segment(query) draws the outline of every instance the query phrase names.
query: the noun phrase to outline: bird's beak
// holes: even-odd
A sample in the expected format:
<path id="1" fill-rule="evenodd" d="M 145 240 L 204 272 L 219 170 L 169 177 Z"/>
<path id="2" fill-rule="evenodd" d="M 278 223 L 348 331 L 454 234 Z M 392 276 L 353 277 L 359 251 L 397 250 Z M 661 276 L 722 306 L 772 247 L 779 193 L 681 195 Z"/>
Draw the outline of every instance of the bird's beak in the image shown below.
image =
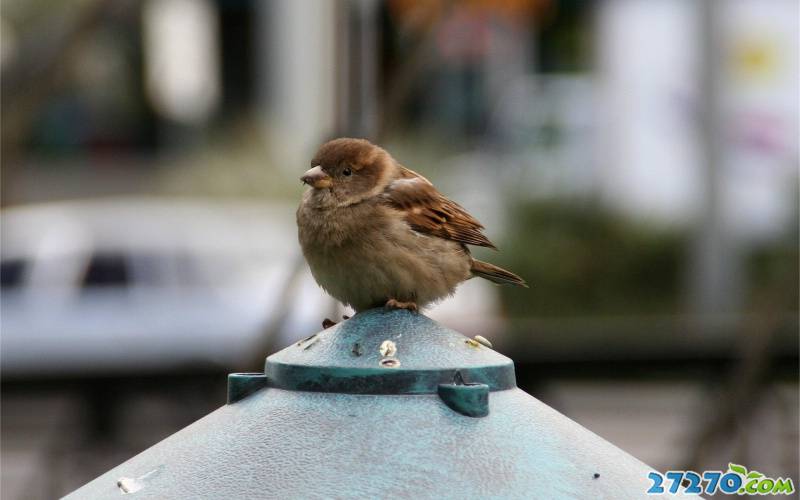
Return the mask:
<path id="1" fill-rule="evenodd" d="M 300 179 L 303 184 L 307 184 L 316 189 L 328 188 L 332 185 L 332 180 L 330 176 L 322 170 L 321 166 L 315 166 L 306 172 Z"/>

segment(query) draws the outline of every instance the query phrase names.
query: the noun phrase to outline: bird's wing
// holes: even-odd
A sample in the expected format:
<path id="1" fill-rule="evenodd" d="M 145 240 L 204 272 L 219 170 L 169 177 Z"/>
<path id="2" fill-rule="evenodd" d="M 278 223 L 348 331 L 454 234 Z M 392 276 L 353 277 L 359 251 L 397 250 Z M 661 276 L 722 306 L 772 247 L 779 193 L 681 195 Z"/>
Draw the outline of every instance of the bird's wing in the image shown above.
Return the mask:
<path id="1" fill-rule="evenodd" d="M 462 207 L 438 192 L 431 182 L 422 176 L 402 166 L 399 178 L 391 182 L 381 195 L 388 205 L 404 213 L 405 219 L 412 229 L 420 233 L 436 236 L 466 244 L 487 247 L 496 249 L 495 245 L 483 234 L 483 226 Z"/>

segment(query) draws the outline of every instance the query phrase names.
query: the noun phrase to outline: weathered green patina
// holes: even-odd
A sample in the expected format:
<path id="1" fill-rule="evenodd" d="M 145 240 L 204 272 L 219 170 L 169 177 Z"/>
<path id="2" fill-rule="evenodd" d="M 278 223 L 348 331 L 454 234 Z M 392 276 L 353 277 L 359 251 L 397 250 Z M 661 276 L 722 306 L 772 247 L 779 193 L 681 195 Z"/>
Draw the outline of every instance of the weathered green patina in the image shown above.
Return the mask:
<path id="1" fill-rule="evenodd" d="M 268 380 L 265 374 L 261 373 L 233 373 L 228 376 L 227 404 L 230 404 L 240 400 L 266 387 Z"/>
<path id="2" fill-rule="evenodd" d="M 509 358 L 440 325 L 424 316 L 406 311 L 390 311 L 377 309 L 364 312 L 351 319 L 305 339 L 269 357 L 266 362 L 265 370 L 269 386 L 289 390 L 359 394 L 437 394 L 443 384 L 452 386 L 454 392 L 466 391 L 474 394 L 473 384 L 484 384 L 492 391 L 511 389 L 516 387 L 513 362 Z M 381 346 L 391 342 L 392 354 L 381 353 Z"/>
<path id="3" fill-rule="evenodd" d="M 124 493 L 143 499 L 221 498 L 227 499 L 288 498 L 439 498 L 602 499 L 646 498 L 650 468 L 517 388 L 510 359 L 419 314 L 379 309 L 365 312 L 268 357 L 264 374 L 232 374 L 229 378 L 228 404 L 82 487 L 68 497 L 79 499 L 115 499 Z"/>

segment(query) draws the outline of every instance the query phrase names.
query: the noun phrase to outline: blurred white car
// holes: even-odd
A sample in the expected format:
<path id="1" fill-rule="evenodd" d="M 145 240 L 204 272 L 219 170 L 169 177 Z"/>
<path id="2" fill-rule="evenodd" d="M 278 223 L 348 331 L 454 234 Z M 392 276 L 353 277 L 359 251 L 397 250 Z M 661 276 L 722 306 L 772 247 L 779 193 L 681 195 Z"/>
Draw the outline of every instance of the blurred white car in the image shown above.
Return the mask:
<path id="1" fill-rule="evenodd" d="M 3 375 L 144 372 L 201 364 L 238 368 L 252 361 L 270 345 L 280 346 L 319 330 L 322 317 L 336 318 L 346 311 L 331 300 L 314 282 L 298 250 L 293 206 L 258 203 L 128 198 L 54 203 L 5 209 L 0 216 L 2 244 L 0 316 Z M 456 299 L 449 299 L 433 311 L 431 315 L 453 327 L 485 334 L 495 321 L 497 297 L 490 285 L 473 280 L 462 286 Z"/>

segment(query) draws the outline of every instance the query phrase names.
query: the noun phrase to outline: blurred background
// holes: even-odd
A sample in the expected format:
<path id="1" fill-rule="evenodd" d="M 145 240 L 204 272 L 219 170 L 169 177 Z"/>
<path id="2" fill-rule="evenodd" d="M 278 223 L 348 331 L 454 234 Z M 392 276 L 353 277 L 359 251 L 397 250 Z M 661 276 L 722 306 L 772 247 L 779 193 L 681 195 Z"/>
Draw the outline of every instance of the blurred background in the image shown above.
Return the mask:
<path id="1" fill-rule="evenodd" d="M 3 0 L 0 21 L 2 85 L 2 498 L 51 498 L 63 495 L 225 403 L 226 373 L 260 370 L 266 355 L 320 329 L 321 319 L 346 313 L 315 285 L 299 252 L 293 213 L 303 189 L 298 180 L 320 142 L 336 136 L 363 136 L 384 145 L 400 162 L 428 177 L 483 222 L 502 252 L 475 252 L 526 277 L 532 289 L 501 288 L 475 279 L 429 313 L 435 319 L 468 335 L 482 334 L 516 361 L 520 387 L 657 469 L 726 469 L 729 460 L 773 476 L 798 476 L 798 61 L 799 6 L 795 0 L 427 0 L 258 1 L 254 0 Z"/>

